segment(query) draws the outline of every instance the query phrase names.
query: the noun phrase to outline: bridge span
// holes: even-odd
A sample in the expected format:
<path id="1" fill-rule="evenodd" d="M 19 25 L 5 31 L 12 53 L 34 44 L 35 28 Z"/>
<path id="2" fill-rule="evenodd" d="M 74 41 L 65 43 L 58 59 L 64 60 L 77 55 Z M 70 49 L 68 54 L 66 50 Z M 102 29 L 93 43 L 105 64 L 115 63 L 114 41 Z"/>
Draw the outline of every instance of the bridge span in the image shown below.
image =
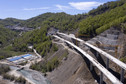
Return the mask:
<path id="1" fill-rule="evenodd" d="M 54 35 L 53 34 L 54 37 L 59 39 L 73 47 L 77 50 L 84 56 L 95 66 L 101 71 L 100 82 L 100 84 L 104 83 L 102 82 L 103 80 L 103 74 L 114 84 L 122 84 L 122 82 L 120 81 L 112 74 L 104 67 L 96 60 L 91 56 L 80 48 L 74 44 L 72 43 L 71 42 L 59 37 L 60 36 Z"/>
<path id="2" fill-rule="evenodd" d="M 107 58 L 106 65 L 107 70 L 109 67 L 109 60 L 110 60 L 117 64 L 117 65 L 121 67 L 121 72 L 120 79 L 123 83 L 124 79 L 124 70 L 126 70 L 126 64 L 114 57 L 101 49 L 89 43 L 84 41 L 79 38 L 77 38 L 73 36 L 68 35 L 60 32 L 57 32 L 57 34 L 65 36 L 76 40 L 84 44 L 93 49 L 97 51 L 97 53 L 99 53 L 101 54 Z M 98 54 L 97 54 L 97 55 L 98 55 Z"/>

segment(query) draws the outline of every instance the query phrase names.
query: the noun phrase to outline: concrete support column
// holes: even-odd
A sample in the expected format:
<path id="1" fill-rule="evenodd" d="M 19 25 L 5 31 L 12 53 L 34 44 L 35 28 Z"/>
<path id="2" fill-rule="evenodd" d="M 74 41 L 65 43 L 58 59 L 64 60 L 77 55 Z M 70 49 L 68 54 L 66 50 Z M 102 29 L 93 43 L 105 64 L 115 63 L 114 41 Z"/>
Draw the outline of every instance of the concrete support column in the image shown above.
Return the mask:
<path id="1" fill-rule="evenodd" d="M 98 59 L 99 55 L 99 54 L 96 50 L 96 56 Z"/>
<path id="2" fill-rule="evenodd" d="M 92 71 L 93 70 L 93 66 L 91 62 L 90 63 L 90 70 Z"/>
<path id="3" fill-rule="evenodd" d="M 76 40 L 75 40 L 71 38 L 72 42 L 72 43 L 76 45 Z"/>
<path id="4" fill-rule="evenodd" d="M 125 69 L 121 68 L 121 72 L 120 79 L 121 82 L 124 82 L 124 70 Z"/>
<path id="5" fill-rule="evenodd" d="M 101 71 L 100 80 L 100 84 L 103 84 L 103 73 Z"/>
<path id="6" fill-rule="evenodd" d="M 106 68 L 109 69 L 109 60 L 110 59 L 106 58 Z"/>

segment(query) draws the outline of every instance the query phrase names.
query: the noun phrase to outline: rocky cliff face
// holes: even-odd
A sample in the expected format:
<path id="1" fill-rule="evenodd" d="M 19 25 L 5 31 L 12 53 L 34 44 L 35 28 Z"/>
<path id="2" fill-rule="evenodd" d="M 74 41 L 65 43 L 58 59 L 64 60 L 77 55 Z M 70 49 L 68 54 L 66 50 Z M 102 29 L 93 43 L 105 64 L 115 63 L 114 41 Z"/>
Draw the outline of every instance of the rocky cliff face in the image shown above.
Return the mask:
<path id="1" fill-rule="evenodd" d="M 124 39 L 125 35 L 126 34 L 123 34 L 119 28 L 111 28 L 109 29 L 97 36 L 86 42 L 88 42 L 92 44 L 97 46 L 98 47 L 111 53 L 112 51 L 114 55 L 114 53 L 117 54 L 121 54 L 123 45 L 125 41 Z"/>
<path id="2" fill-rule="evenodd" d="M 120 60 L 123 58 L 125 58 L 124 53 L 125 48 L 126 46 L 125 47 L 126 39 L 126 35 L 122 32 L 120 28 L 111 28 L 109 29 L 97 36 L 88 41 L 86 41 L 98 47 L 107 52 L 116 58 Z M 120 76 L 121 68 L 117 65 L 111 61 L 110 60 L 109 67 L 109 71 L 113 74 L 119 79 L 120 79 Z M 95 58 L 104 66 L 106 66 L 106 57 L 105 57 L 100 54 L 100 56 L 98 59 L 96 56 L 92 55 Z M 124 84 L 126 83 L 126 79 L 125 79 L 124 80 Z M 126 74 L 125 73 L 125 78 L 126 78 Z M 93 54 L 91 51 L 89 52 Z"/>

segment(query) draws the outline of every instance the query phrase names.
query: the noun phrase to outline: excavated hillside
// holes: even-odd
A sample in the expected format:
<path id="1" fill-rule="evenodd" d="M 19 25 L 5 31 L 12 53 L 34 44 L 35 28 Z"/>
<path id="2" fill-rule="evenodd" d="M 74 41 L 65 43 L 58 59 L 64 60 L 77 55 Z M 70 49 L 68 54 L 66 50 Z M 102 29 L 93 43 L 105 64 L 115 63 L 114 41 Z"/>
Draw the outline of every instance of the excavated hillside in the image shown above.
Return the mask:
<path id="1" fill-rule="evenodd" d="M 90 42 L 89 43 L 96 46 L 105 51 L 116 58 L 120 60 L 122 57 L 123 59 L 124 54 L 123 56 L 123 52 L 125 52 L 124 50 L 126 39 L 126 35 L 122 32 L 120 28 L 115 28 L 113 27 L 109 29 L 97 36 L 86 42 Z M 109 71 L 113 74 L 119 79 L 120 79 L 120 76 L 121 68 L 116 64 L 111 61 L 109 61 Z M 102 56 L 104 55 L 99 54 L 99 57 L 95 56 L 94 52 L 95 54 L 95 51 L 91 49 L 89 50 L 88 50 L 90 55 L 94 57 L 96 59 L 105 67 L 106 67 L 106 61 L 107 61 L 106 57 Z M 124 84 L 126 83 L 126 72 L 124 75 Z"/>

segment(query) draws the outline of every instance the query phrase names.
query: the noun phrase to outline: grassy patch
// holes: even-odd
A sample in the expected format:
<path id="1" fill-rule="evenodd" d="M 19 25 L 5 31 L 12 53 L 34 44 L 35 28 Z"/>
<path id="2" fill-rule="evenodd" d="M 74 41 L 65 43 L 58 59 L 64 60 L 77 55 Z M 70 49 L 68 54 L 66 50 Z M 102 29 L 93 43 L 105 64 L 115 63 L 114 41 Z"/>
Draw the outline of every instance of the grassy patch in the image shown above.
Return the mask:
<path id="1" fill-rule="evenodd" d="M 125 63 L 126 63 L 126 57 L 122 57 L 120 60 Z"/>
<path id="2" fill-rule="evenodd" d="M 31 69 L 41 71 L 44 73 L 46 72 L 50 72 L 56 68 L 56 66 L 57 68 L 60 62 L 58 59 L 58 57 L 55 57 L 50 60 L 46 62 L 45 60 L 45 62 L 41 62 L 33 64 L 30 66 Z"/>

